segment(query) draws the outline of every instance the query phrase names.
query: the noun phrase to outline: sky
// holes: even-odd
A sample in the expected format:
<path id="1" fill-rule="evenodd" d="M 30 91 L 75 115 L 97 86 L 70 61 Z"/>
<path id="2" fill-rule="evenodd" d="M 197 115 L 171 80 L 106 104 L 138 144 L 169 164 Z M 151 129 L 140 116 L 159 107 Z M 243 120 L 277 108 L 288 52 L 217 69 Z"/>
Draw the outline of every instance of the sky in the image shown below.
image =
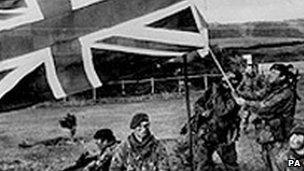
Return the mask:
<path id="1" fill-rule="evenodd" d="M 232 23 L 248 22 L 255 21 L 280 21 L 290 19 L 304 18 L 304 0 L 201 0 L 203 5 L 203 9 L 207 22 Z"/>

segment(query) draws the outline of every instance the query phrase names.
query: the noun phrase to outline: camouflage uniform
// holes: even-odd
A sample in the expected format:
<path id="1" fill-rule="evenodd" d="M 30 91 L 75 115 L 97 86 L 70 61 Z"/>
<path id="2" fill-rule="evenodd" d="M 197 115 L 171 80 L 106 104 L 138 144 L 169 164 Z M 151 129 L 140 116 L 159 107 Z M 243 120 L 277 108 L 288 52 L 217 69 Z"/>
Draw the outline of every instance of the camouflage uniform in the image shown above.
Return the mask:
<path id="1" fill-rule="evenodd" d="M 267 82 L 264 75 L 246 73 L 243 78 L 242 82 L 240 84 L 237 89 L 238 94 L 242 97 L 247 100 L 261 100 L 265 95 L 268 89 L 267 88 Z"/>
<path id="2" fill-rule="evenodd" d="M 253 74 L 246 73 L 243 78 L 242 82 L 240 84 L 237 89 L 237 94 L 241 97 L 247 100 L 261 100 L 267 93 L 269 89 L 269 87 L 266 80 L 264 75 L 260 75 L 252 73 Z M 247 134 L 247 130 L 249 126 L 256 116 L 256 115 L 249 107 L 245 107 L 242 109 L 243 129 Z"/>
<path id="3" fill-rule="evenodd" d="M 262 146 L 263 151 L 263 157 L 268 168 L 273 168 L 274 163 L 275 159 L 274 157 L 280 150 L 283 146 L 287 139 L 293 125 L 294 110 L 294 92 L 289 84 L 279 84 L 275 86 L 273 84 L 269 92 L 262 101 L 252 101 L 247 103 L 251 106 L 253 111 L 257 113 L 259 118 L 255 122 L 256 126 L 257 140 Z"/>
<path id="4" fill-rule="evenodd" d="M 114 154 L 114 151 L 117 147 L 119 143 L 120 142 L 114 142 L 110 144 L 104 149 L 102 149 L 102 150 L 98 156 L 97 156 L 96 160 L 92 161 L 89 165 L 84 168 L 84 171 L 109 171 L 110 163 L 111 165 L 111 160 Z"/>
<path id="5" fill-rule="evenodd" d="M 166 150 L 164 146 L 152 135 L 150 135 L 144 139 L 142 143 L 138 142 L 133 133 L 131 134 L 126 141 L 121 144 L 116 150 L 111 162 L 110 171 L 165 171 L 169 170 L 168 158 Z"/>
<path id="6" fill-rule="evenodd" d="M 212 160 L 212 155 L 216 150 L 221 158 L 223 163 L 227 170 L 238 170 L 237 157 L 237 153 L 235 147 L 235 141 L 238 136 L 239 132 L 240 117 L 237 115 L 241 106 L 237 105 L 231 95 L 230 90 L 222 85 L 212 84 L 214 85 L 205 91 L 201 98 L 198 99 L 194 106 L 195 115 L 191 118 L 191 128 L 194 135 L 194 153 L 195 170 L 199 171 L 204 170 L 214 170 L 215 166 Z"/>
<path id="7" fill-rule="evenodd" d="M 293 120 L 294 112 L 293 114 L 294 102 L 294 93 L 292 89 L 287 83 L 283 85 L 278 85 L 273 87 L 270 91 L 272 93 L 268 93 L 262 101 L 253 101 L 249 102 L 249 106 L 251 106 L 253 111 L 257 113 L 260 118 L 260 122 L 257 123 L 261 129 L 265 129 L 270 131 L 272 135 L 271 140 L 265 140 L 266 143 L 278 141 L 282 142 L 286 140 L 289 133 L 293 125 Z"/>
<path id="8" fill-rule="evenodd" d="M 85 148 L 86 150 L 73 165 L 69 167 L 64 169 L 64 171 L 108 171 L 114 151 L 117 147 L 119 143 L 119 141 L 115 141 L 108 144 L 104 149 L 100 149 L 96 144 L 95 142 L 91 141 L 90 142 L 86 144 Z"/>

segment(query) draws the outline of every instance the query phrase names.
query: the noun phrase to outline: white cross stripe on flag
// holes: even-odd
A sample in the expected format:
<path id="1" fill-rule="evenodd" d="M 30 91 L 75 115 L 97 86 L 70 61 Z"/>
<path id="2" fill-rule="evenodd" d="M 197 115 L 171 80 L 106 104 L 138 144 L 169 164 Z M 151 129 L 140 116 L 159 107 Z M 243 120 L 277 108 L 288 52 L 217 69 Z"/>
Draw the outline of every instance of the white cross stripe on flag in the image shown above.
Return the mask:
<path id="1" fill-rule="evenodd" d="M 8 60 L 1 62 L 0 65 L 1 71 L 9 70 L 12 69 L 12 71 L 7 74 L 0 82 L 0 98 L 1 98 L 8 92 L 16 86 L 20 80 L 21 80 L 28 74 L 41 65 L 44 64 L 46 69 L 46 75 L 48 82 L 55 97 L 56 98 L 61 98 L 66 96 L 57 77 L 54 65 L 54 63 L 50 48 L 46 48 L 37 51 Z"/>
<path id="2" fill-rule="evenodd" d="M 0 7 L 0 15 L 3 15 L 8 17 L 4 19 L 0 19 L 0 30 L 9 29 L 22 25 L 30 23 L 44 19 L 43 15 L 39 6 L 36 0 L 17 0 L 19 1 L 23 1 L 22 3 L 26 4 L 17 8 L 12 8 L 8 7 L 1 9 Z M 13 0 L 5 0 L 1 2 L 0 3 L 0 4 L 8 2 Z"/>
<path id="3" fill-rule="evenodd" d="M 183 1 L 168 7 L 135 19 L 120 24 L 108 29 L 99 31 L 79 38 L 82 46 L 83 59 L 86 73 L 91 84 L 95 87 L 99 87 L 101 83 L 93 67 L 92 55 L 91 48 L 103 50 L 126 52 L 131 53 L 155 56 L 169 57 L 180 56 L 188 52 L 178 52 L 170 50 L 161 50 L 141 48 L 140 47 L 115 44 L 109 44 L 101 41 L 113 37 L 127 38 L 133 40 L 149 41 L 167 44 L 188 46 L 193 47 L 198 50 L 198 52 L 203 58 L 208 52 L 208 32 L 205 21 L 202 21 L 202 14 L 197 10 L 196 1 Z M 195 23 L 199 32 L 172 30 L 174 29 L 154 28 L 147 25 L 156 22 L 185 10 L 185 9 L 190 8 L 195 21 Z"/>
<path id="4" fill-rule="evenodd" d="M 85 7 L 92 4 L 103 1 L 105 0 L 70 0 L 71 5 L 73 10 L 74 10 Z"/>
<path id="5" fill-rule="evenodd" d="M 26 76 L 43 64 L 46 72 L 45 74 L 48 84 L 55 98 L 61 98 L 73 93 L 83 91 L 93 87 L 100 87 L 102 83 L 94 67 L 92 49 L 104 50 L 108 51 L 130 53 L 159 57 L 166 57 L 171 58 L 181 56 L 190 51 L 197 50 L 203 57 L 208 50 L 208 36 L 207 25 L 204 20 L 196 2 L 194 1 L 181 1 L 170 6 L 163 8 L 142 16 L 113 26 L 108 28 L 101 27 L 99 31 L 93 32 L 78 38 L 79 48 L 76 43 L 67 42 L 65 47 L 62 42 L 56 42 L 40 49 L 35 49 L 34 51 L 6 60 L 0 61 L 0 74 L 9 70 L 8 74 L 3 77 L 0 82 L 0 99 L 11 90 Z M 197 31 L 175 28 L 156 27 L 151 25 L 164 19 L 179 14 L 186 10 L 191 13 L 195 27 Z M 75 60 L 76 56 L 78 57 L 77 62 L 84 66 L 77 68 L 83 70 L 82 74 L 77 70 L 79 77 L 75 77 L 75 75 L 70 75 L 70 71 L 62 72 L 67 65 L 71 65 L 74 63 L 64 63 Z M 72 91 L 68 88 L 79 82 L 75 78 L 83 79 L 83 84 Z M 37 5 L 37 1 L 33 0 L 24 0 L 27 4 L 32 4 Z M 42 19 L 41 12 L 32 22 Z M 9 28 L 23 23 L 21 22 L 12 22 L 16 24 L 6 28 Z M 133 41 L 133 43 L 127 44 L 121 40 Z M 82 8 L 88 4 L 82 4 L 76 8 Z M 117 42 L 111 42 L 112 38 L 117 38 Z M 89 1 L 94 3 L 101 2 L 96 0 Z M 24 20 L 23 24 L 31 21 L 29 20 Z M 154 48 L 150 44 L 156 45 Z M 57 70 L 59 65 L 61 69 Z"/>

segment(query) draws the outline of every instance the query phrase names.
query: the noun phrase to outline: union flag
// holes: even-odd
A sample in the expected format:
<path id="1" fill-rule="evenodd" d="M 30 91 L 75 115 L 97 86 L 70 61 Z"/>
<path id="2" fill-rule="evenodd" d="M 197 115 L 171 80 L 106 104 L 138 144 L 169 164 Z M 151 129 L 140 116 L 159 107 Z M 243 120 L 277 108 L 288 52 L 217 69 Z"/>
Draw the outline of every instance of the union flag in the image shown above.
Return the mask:
<path id="1" fill-rule="evenodd" d="M 101 53 L 103 59 L 111 58 L 111 54 L 117 52 L 127 55 L 142 55 L 154 57 L 171 58 L 180 56 L 190 51 L 197 50 L 203 56 L 208 49 L 208 39 L 207 24 L 203 18 L 201 5 L 199 0 L 131 0 L 125 1 L 117 0 L 5 0 L 0 2 L 0 100 L 1 106 L 5 106 L 9 103 L 20 103 L 23 96 L 30 97 L 25 100 L 35 103 L 52 98 L 59 99 L 75 93 L 102 86 L 105 76 L 100 71 L 100 65 L 96 66 L 93 52 Z"/>

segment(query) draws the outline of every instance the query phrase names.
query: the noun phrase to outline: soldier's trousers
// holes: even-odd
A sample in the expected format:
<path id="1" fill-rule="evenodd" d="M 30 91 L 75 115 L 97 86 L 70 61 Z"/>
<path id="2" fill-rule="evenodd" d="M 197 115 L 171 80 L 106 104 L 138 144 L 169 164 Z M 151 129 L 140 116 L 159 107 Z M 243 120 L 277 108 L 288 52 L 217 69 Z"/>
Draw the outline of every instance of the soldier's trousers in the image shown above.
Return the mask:
<path id="1" fill-rule="evenodd" d="M 235 143 L 230 143 L 232 144 L 226 145 L 222 144 L 216 147 L 217 146 L 207 146 L 204 144 L 200 144 L 198 147 L 194 157 L 195 165 L 195 170 L 198 171 L 213 171 L 217 170 L 212 158 L 213 153 L 216 151 L 220 157 L 224 165 L 226 171 L 238 171 L 239 167 L 237 161 L 237 156 L 236 147 Z"/>
<path id="2" fill-rule="evenodd" d="M 288 145 L 280 142 L 275 142 L 277 143 L 267 144 L 262 144 L 262 160 L 264 161 L 266 169 L 266 171 L 276 171 L 276 163 L 278 155 L 279 154 L 283 151 L 287 149 L 288 149 Z"/>

